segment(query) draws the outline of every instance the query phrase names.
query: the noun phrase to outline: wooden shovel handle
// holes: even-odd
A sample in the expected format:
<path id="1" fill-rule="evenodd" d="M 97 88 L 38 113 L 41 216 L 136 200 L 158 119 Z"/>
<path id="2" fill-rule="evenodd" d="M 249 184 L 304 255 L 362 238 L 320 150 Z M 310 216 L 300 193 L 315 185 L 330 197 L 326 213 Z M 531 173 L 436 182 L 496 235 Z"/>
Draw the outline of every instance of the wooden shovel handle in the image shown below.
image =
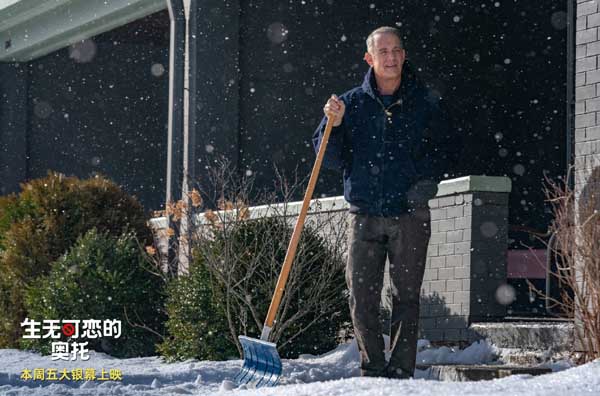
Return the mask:
<path id="1" fill-rule="evenodd" d="M 301 210 L 294 228 L 284 261 L 270 305 L 265 322 L 265 326 L 272 327 L 277 313 L 293 261 L 303 228 L 312 195 L 314 191 L 330 134 L 333 126 L 333 122 L 332 117 L 328 119 L 323 136 L 311 174 L 307 189 L 304 197 Z"/>

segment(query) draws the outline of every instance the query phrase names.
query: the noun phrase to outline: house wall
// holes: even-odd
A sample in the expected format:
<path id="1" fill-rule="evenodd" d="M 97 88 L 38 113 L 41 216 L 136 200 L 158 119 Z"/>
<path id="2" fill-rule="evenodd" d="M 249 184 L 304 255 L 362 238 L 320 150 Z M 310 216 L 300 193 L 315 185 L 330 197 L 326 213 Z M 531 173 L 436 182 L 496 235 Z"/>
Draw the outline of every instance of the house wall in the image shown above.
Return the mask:
<path id="1" fill-rule="evenodd" d="M 0 64 L 2 100 L 0 126 L 0 187 L 4 193 L 18 190 L 18 183 L 27 179 L 45 176 L 49 169 L 80 177 L 88 177 L 98 173 L 106 175 L 142 201 L 147 208 L 158 208 L 164 203 L 166 168 L 166 123 L 168 107 L 168 15 L 164 11 L 138 22 L 98 36 L 74 46 L 57 51 L 28 63 Z"/>
<path id="2" fill-rule="evenodd" d="M 578 196 L 585 189 L 589 178 L 593 171 L 598 169 L 600 162 L 600 36 L 599 32 L 600 24 L 600 10 L 597 0 L 589 1 L 577 0 L 576 17 L 576 46 L 575 95 L 576 99 L 575 110 L 575 185 Z"/>
<path id="3" fill-rule="evenodd" d="M 576 8 L 576 36 L 575 41 L 576 49 L 575 84 L 575 164 L 575 196 L 576 204 L 575 219 L 578 224 L 582 224 L 588 215 L 589 203 L 595 199 L 594 209 L 597 209 L 598 202 L 597 197 L 600 185 L 600 29 L 600 9 L 598 0 L 588 1 L 578 0 Z M 575 309 L 575 323 L 581 335 L 582 325 L 580 311 Z M 583 271 L 577 271 L 578 282 L 583 282 Z M 577 347 L 583 350 L 589 347 L 578 340 Z"/>
<path id="4" fill-rule="evenodd" d="M 26 178 L 27 172 L 27 160 L 28 150 L 26 130 L 26 110 L 27 94 L 27 81 L 25 71 L 17 64 L 0 63 L 0 196 L 18 190 L 20 182 Z"/>

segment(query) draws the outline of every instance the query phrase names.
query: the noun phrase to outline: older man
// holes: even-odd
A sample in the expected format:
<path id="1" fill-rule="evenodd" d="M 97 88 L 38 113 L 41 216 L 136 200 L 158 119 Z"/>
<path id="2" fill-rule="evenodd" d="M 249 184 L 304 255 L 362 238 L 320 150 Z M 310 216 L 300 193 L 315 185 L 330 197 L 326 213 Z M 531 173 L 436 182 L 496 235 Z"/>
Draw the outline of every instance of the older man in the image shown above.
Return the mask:
<path id="1" fill-rule="evenodd" d="M 362 375 L 407 378 L 413 376 L 415 365 L 419 310 L 419 299 L 430 232 L 429 212 L 426 201 L 433 195 L 442 167 L 447 164 L 446 146 L 438 144 L 448 140 L 448 129 L 440 110 L 440 98 L 417 79 L 406 61 L 406 54 L 399 31 L 392 27 L 380 27 L 367 37 L 367 51 L 363 57 L 370 67 L 362 84 L 338 97 L 333 94 L 324 107 L 325 117 L 317 129 L 313 139 L 316 150 L 320 145 L 327 117 L 333 117 L 334 123 L 324 161 L 325 166 L 342 170 L 343 174 L 345 199 L 350 203 L 350 224 L 349 249 L 346 278 L 350 294 L 350 309 L 360 353 Z M 392 313 L 390 335 L 390 360 L 386 363 L 379 310 L 386 259 L 389 259 L 389 273 L 392 291 Z"/>

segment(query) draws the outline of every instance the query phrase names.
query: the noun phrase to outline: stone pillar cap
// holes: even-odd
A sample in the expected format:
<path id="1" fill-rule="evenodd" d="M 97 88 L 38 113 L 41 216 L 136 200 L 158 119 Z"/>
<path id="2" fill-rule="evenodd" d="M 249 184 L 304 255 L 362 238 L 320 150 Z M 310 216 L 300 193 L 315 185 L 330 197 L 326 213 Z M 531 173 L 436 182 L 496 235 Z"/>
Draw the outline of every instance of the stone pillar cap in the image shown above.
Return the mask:
<path id="1" fill-rule="evenodd" d="M 511 190 L 511 179 L 504 176 L 491 176 L 472 175 L 443 181 L 438 184 L 437 197 L 445 196 L 454 194 L 474 192 L 488 192 L 509 193 Z"/>

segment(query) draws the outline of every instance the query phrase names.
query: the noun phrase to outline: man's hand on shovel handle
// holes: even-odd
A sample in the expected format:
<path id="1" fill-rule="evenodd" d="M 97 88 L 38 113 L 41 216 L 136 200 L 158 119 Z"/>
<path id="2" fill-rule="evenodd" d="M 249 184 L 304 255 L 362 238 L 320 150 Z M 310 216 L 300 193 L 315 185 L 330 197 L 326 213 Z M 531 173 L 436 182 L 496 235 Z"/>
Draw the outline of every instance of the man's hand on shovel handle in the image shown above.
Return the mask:
<path id="1" fill-rule="evenodd" d="M 333 126 L 336 127 L 340 125 L 345 111 L 345 106 L 344 102 L 335 95 L 332 95 L 328 100 L 323 109 L 325 114 L 328 118 L 332 118 L 334 121 Z"/>

